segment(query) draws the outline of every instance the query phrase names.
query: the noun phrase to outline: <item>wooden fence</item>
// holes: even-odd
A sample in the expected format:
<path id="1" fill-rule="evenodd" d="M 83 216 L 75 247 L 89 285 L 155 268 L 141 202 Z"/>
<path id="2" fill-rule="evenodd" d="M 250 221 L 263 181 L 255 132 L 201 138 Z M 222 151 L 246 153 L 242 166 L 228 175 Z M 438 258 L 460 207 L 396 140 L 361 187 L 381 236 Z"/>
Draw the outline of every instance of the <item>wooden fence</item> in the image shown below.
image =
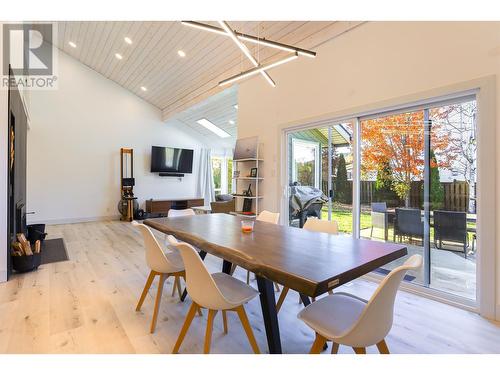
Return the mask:
<path id="1" fill-rule="evenodd" d="M 465 181 L 455 181 L 453 182 L 441 182 L 444 189 L 444 197 L 442 209 L 453 211 L 463 211 L 467 212 L 469 208 L 469 184 Z M 410 189 L 410 207 L 416 207 L 423 208 L 423 181 L 412 181 Z M 360 188 L 360 198 L 361 204 L 369 204 L 375 201 L 375 181 L 361 181 Z M 326 181 L 323 181 L 322 186 L 323 191 L 327 196 L 327 185 Z M 395 202 L 398 206 L 404 206 L 404 201 L 400 201 L 399 203 Z M 349 181 L 350 187 L 352 191 L 352 181 Z"/>

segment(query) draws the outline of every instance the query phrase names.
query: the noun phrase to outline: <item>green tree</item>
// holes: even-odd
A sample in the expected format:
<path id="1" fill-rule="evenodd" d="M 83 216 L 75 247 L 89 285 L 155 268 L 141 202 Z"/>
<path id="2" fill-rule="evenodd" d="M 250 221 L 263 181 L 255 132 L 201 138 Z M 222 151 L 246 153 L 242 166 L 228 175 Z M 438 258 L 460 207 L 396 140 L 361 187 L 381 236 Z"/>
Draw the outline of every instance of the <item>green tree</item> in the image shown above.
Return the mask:
<path id="1" fill-rule="evenodd" d="M 431 210 L 439 209 L 443 207 L 444 199 L 444 188 L 440 181 L 439 169 L 436 157 L 433 150 L 431 150 L 430 155 L 430 195 L 429 197 Z"/>
<path id="2" fill-rule="evenodd" d="M 397 205 L 399 198 L 394 189 L 393 172 L 389 162 L 387 161 L 385 162 L 381 162 L 381 167 L 377 171 L 376 181 L 375 184 L 374 199 L 375 201 L 386 202 L 391 205 Z"/>
<path id="3" fill-rule="evenodd" d="M 336 177 L 334 182 L 335 194 L 336 200 L 341 203 L 345 203 L 350 204 L 352 199 L 351 191 L 350 190 L 350 186 L 347 177 L 347 171 L 345 159 L 343 155 L 344 154 L 340 154 L 338 162 Z"/>

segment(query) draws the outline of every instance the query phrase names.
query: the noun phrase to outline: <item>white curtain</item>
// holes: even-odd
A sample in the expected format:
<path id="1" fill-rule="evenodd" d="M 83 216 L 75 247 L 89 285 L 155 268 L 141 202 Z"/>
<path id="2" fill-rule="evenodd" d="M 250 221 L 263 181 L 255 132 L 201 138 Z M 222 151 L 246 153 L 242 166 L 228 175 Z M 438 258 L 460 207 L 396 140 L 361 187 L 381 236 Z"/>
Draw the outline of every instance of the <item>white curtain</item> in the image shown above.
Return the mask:
<path id="1" fill-rule="evenodd" d="M 208 206 L 211 202 L 215 201 L 215 193 L 211 161 L 211 149 L 200 149 L 200 156 L 198 174 L 198 178 L 197 195 L 204 198 L 204 204 Z"/>

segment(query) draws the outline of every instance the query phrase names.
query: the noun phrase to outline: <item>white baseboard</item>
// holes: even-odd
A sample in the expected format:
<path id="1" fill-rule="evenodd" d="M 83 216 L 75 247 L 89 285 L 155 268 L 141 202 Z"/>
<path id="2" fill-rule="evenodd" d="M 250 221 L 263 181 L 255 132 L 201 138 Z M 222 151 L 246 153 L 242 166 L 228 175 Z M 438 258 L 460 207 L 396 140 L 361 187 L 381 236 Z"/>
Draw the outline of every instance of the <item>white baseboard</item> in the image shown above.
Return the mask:
<path id="1" fill-rule="evenodd" d="M 0 270 L 0 283 L 6 282 L 7 280 L 7 271 L 5 270 Z"/>
<path id="2" fill-rule="evenodd" d="M 48 225 L 67 224 L 77 223 L 90 222 L 102 221 L 119 220 L 120 216 L 118 215 L 113 215 L 111 216 L 85 217 L 86 218 L 71 218 L 49 219 L 39 219 L 30 221 L 26 224 L 44 223 Z"/>

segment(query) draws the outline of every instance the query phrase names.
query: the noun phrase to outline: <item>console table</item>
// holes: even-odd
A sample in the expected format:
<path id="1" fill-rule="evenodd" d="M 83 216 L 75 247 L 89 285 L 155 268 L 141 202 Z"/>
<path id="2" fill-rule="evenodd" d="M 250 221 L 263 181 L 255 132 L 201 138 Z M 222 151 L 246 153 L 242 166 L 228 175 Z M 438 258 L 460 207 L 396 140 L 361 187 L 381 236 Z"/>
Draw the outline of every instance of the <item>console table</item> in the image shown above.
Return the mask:
<path id="1" fill-rule="evenodd" d="M 188 198 L 186 199 L 178 199 L 158 200 L 154 199 L 146 200 L 146 212 L 150 214 L 168 214 L 169 209 L 185 209 L 204 205 L 204 198 Z"/>

